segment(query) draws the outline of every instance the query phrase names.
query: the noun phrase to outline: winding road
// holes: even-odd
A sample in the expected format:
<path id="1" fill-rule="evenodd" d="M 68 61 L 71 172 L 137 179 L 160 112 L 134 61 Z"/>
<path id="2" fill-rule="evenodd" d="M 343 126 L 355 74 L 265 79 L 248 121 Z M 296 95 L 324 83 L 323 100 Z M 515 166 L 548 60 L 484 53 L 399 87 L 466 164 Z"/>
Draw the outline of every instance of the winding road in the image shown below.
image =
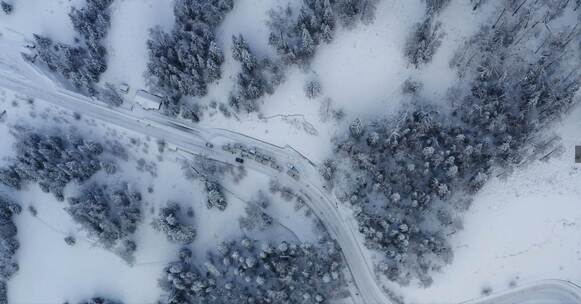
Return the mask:
<path id="1" fill-rule="evenodd" d="M 342 216 L 336 198 L 322 189 L 322 182 L 318 175 L 317 165 L 288 146 L 281 147 L 229 130 L 203 127 L 168 117 L 155 112 L 137 110 L 133 111 L 123 108 L 112 108 L 85 96 L 59 88 L 51 81 L 22 60 L 18 50 L 13 46 L 5 45 L 11 41 L 4 36 L 0 41 L 0 87 L 33 97 L 86 116 L 139 133 L 164 140 L 182 152 L 209 157 L 222 162 L 237 165 L 232 154 L 218 148 L 224 143 L 240 143 L 258 148 L 276 157 L 279 162 L 293 164 L 299 169 L 301 176 L 300 180 L 295 180 L 287 175 L 262 164 L 250 160 L 245 163 L 247 168 L 275 176 L 284 184 L 291 186 L 306 197 L 306 202 L 327 229 L 332 238 L 336 240 L 342 250 L 347 265 L 359 292 L 353 296 L 356 303 L 371 304 L 388 304 L 392 302 L 383 291 L 368 258 L 365 257 L 356 227 L 350 220 Z M 543 284 L 502 294 L 489 298 L 466 302 L 466 304 L 542 303 L 533 299 L 551 299 L 553 303 L 581 303 L 579 290 L 563 283 L 552 283 L 544 282 Z M 205 145 L 210 141 L 216 148 L 209 148 Z"/>
<path id="2" fill-rule="evenodd" d="M 381 289 L 371 266 L 365 257 L 351 225 L 345 225 L 348 221 L 342 217 L 337 207 L 337 203 L 322 190 L 318 176 L 318 171 L 313 162 L 303 157 L 292 148 L 273 145 L 257 139 L 223 129 L 206 128 L 162 115 L 157 112 L 137 110 L 133 111 L 122 107 L 112 108 L 83 95 L 60 88 L 49 79 L 24 61 L 18 52 L 11 53 L 7 51 L 0 55 L 0 87 L 7 89 L 62 107 L 86 117 L 90 117 L 138 133 L 161 139 L 183 152 L 198 155 L 202 155 L 226 163 L 237 165 L 233 155 L 219 148 L 224 143 L 242 143 L 249 146 L 253 146 L 276 157 L 279 163 L 292 163 L 301 171 L 301 179 L 298 181 L 267 166 L 249 160 L 244 165 L 249 169 L 256 170 L 274 176 L 285 185 L 291 186 L 306 197 L 306 202 L 326 228 L 332 238 L 337 241 L 344 255 L 348 268 L 359 291 L 354 297 L 356 303 L 371 304 L 391 303 Z M 209 141 L 217 148 L 211 149 L 205 146 Z M 16 48 L 3 47 L 0 41 L 0 50 L 8 50 Z"/>

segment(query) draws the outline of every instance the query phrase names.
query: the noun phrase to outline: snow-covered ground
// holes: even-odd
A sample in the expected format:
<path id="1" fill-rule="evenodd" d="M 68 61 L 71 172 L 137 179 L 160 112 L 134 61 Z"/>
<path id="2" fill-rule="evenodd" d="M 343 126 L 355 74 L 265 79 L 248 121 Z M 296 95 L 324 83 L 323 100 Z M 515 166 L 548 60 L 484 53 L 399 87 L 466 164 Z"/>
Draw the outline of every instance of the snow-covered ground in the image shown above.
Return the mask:
<path id="1" fill-rule="evenodd" d="M 243 114 L 229 119 L 210 109 L 203 118 L 202 125 L 233 130 L 279 145 L 291 145 L 317 163 L 331 154 L 331 138 L 344 130 L 347 123 L 356 117 L 370 118 L 395 114 L 406 100 L 401 95 L 401 84 L 410 77 L 424 82 L 423 97 L 441 103 L 448 89 L 457 77 L 448 64 L 454 52 L 486 20 L 490 19 L 498 1 L 489 1 L 476 12 L 472 11 L 467 1 L 455 0 L 437 17 L 446 35 L 432 62 L 418 70 L 408 65 L 403 57 L 403 46 L 413 24 L 423 19 L 424 1 L 412 0 L 403 2 L 386 0 L 379 3 L 374 24 L 338 31 L 334 42 L 320 47 L 309 70 L 292 67 L 287 71 L 286 80 L 273 95 L 264 97 L 261 116 Z M 464 220 L 464 229 L 453 236 L 455 255 L 453 263 L 434 276 L 434 284 L 425 290 L 414 286 L 392 288 L 413 303 L 455 303 L 479 296 L 483 286 L 498 290 L 507 288 L 510 282 L 522 283 L 551 277 L 581 283 L 581 166 L 573 163 L 573 145 L 581 145 L 581 112 L 579 108 L 554 129 L 562 137 L 563 153 L 546 161 L 536 161 L 516 171 L 504 179 L 493 178 L 476 197 Z M 33 186 L 14 197 L 26 208 L 31 205 L 39 210 L 36 218 L 26 211 L 17 220 L 21 245 L 17 255 L 21 269 L 8 284 L 11 303 L 58 303 L 68 300 L 75 302 L 94 295 L 105 294 L 128 303 L 154 303 L 161 294 L 157 280 L 165 263 L 174 259 L 177 246 L 169 243 L 149 225 L 152 215 L 147 207 L 144 221 L 137 233 L 138 248 L 135 265 L 130 266 L 117 256 L 93 244 L 87 239 L 54 198 Z M 259 189 L 267 192 L 269 177 L 252 171 L 240 184 L 228 183 L 230 204 L 226 212 L 205 209 L 205 197 L 198 182 L 183 179 L 177 154 L 168 151 L 158 160 L 155 139 L 149 139 L 89 120 L 75 121 L 70 114 L 37 101 L 32 106 L 22 97 L 14 107 L 12 93 L 1 91 L 0 96 L 0 111 L 7 109 L 6 122 L 0 124 L 0 167 L 11 154 L 13 139 L 9 134 L 7 124 L 29 121 L 42 128 L 57 127 L 70 128 L 59 121 L 66 120 L 85 135 L 95 138 L 126 140 L 134 137 L 142 144 L 131 148 L 131 160 L 123 165 L 121 175 L 140 187 L 149 207 L 157 207 L 172 199 L 194 208 L 199 235 L 193 245 L 195 255 L 201 255 L 222 240 L 242 234 L 237 218 L 244 213 L 245 202 L 253 199 Z M 144 73 L 148 55 L 145 46 L 150 28 L 157 25 L 169 30 L 173 22 L 172 1 L 138 0 L 116 0 L 112 8 L 112 28 L 106 40 L 109 54 L 109 66 L 101 82 L 127 83 L 134 89 L 147 88 Z M 275 55 L 268 45 L 267 10 L 287 2 L 282 0 L 240 0 L 217 31 L 218 41 L 225 51 L 224 78 L 209 87 L 209 95 L 199 100 L 207 105 L 213 100 L 226 103 L 239 67 L 232 57 L 230 49 L 232 35 L 243 34 L 258 57 Z M 36 32 L 64 42 L 72 42 L 73 33 L 68 14 L 71 6 L 80 6 L 83 0 L 18 0 L 13 14 L 0 19 L 1 31 L 14 30 L 28 37 Z M 268 210 L 280 220 L 272 232 L 282 238 L 315 241 L 313 221 L 277 195 L 271 195 L 272 203 Z M 342 121 L 322 121 L 319 114 L 321 102 L 326 98 L 332 99 L 335 107 L 345 110 L 346 118 Z M 319 78 L 323 91 L 322 97 L 312 100 L 306 98 L 303 89 L 306 79 Z M 157 166 L 157 176 L 136 170 L 135 161 L 142 157 Z M 78 243 L 71 248 L 62 239 L 68 234 L 76 235 Z M 154 193 L 147 193 L 147 186 L 154 186 Z M 79 190 L 73 186 L 66 189 L 72 193 Z M 150 153 L 143 152 L 145 142 Z"/>
<path id="2" fill-rule="evenodd" d="M 151 0 L 125 0 L 123 1 L 115 1 L 112 6 L 111 29 L 106 39 L 106 43 L 109 56 L 107 71 L 102 75 L 102 82 L 108 82 L 115 84 L 126 83 L 133 89 L 142 89 L 147 88 L 143 74 L 145 73 L 148 56 L 146 43 L 149 36 L 150 29 L 158 25 L 165 30 L 170 30 L 173 24 L 173 10 L 171 2 Z"/>
<path id="3" fill-rule="evenodd" d="M 455 78 L 455 72 L 447 65 L 457 47 L 478 28 L 480 22 L 487 19 L 494 6 L 494 2 L 484 6 L 476 13 L 471 10 L 468 3 L 454 1 L 438 18 L 447 34 L 432 63 L 418 70 L 408 64 L 403 56 L 405 39 L 415 23 L 421 21 L 424 15 L 425 5 L 422 1 L 414 0 L 403 3 L 395 1 L 379 1 L 375 21 L 369 25 L 359 25 L 352 29 L 339 29 L 335 41 L 320 46 L 309 70 L 293 67 L 287 71 L 286 81 L 279 86 L 274 94 L 262 98 L 262 115 L 250 114 L 240 114 L 235 118 L 228 119 L 215 111 L 215 115 L 206 114 L 200 124 L 234 130 L 279 145 L 289 144 L 314 161 L 321 161 L 331 153 L 330 140 L 352 120 L 357 117 L 370 118 L 390 115 L 398 111 L 405 100 L 401 95 L 401 86 L 406 79 L 413 77 L 424 82 L 424 94 L 427 99 L 439 102 Z M 162 2 L 150 0 L 120 0 L 114 2 L 112 9 L 112 26 L 106 39 L 109 58 L 107 71 L 103 74 L 101 82 L 109 82 L 114 84 L 127 83 L 132 90 L 148 88 L 144 75 L 148 56 L 146 46 L 150 27 L 159 26 L 169 31 L 173 24 L 173 13 L 172 2 Z M 227 103 L 240 66 L 231 56 L 231 36 L 242 34 L 258 57 L 274 56 L 275 52 L 268 44 L 268 30 L 266 23 L 270 9 L 296 2 L 290 1 L 253 0 L 249 1 L 237 1 L 233 10 L 217 30 L 218 43 L 224 51 L 223 78 L 210 86 L 208 95 L 195 101 L 206 105 L 213 101 Z M 83 2 L 71 2 L 55 4 L 29 11 L 18 8 L 33 0 L 25 0 L 15 8 L 15 13 L 8 17 L 7 26 L 18 29 L 25 37 L 37 32 L 65 42 L 72 40 L 73 34 L 69 18 L 65 15 L 70 6 L 79 5 Z M 342 121 L 322 121 L 319 114 L 322 101 L 331 98 L 334 109 L 344 109 L 346 116 Z M 306 81 L 313 78 L 318 79 L 322 86 L 322 96 L 313 100 L 306 98 L 303 88 Z M 47 27 L 28 25 L 30 18 L 53 21 Z"/>
<path id="4" fill-rule="evenodd" d="M 14 9 L 12 14 L 8 15 L 3 15 L 0 24 L 4 27 L 22 33 L 26 38 L 31 38 L 33 33 L 42 35 L 46 35 L 56 40 L 68 43 L 73 43 L 73 30 L 72 23 L 68 15 L 72 6 L 79 7 L 85 2 L 82 0 L 52 0 L 48 1 L 28 0 L 14 1 Z"/>
<path id="5" fill-rule="evenodd" d="M 494 178 L 477 194 L 471 208 L 464 216 L 464 229 L 456 234 L 452 239 L 455 255 L 453 263 L 434 276 L 434 284 L 426 289 L 412 287 L 400 289 L 410 303 L 433 303 L 435 298 L 440 303 L 456 303 L 480 296 L 482 289 L 486 287 L 499 291 L 509 288 L 511 281 L 517 284 L 546 279 L 564 279 L 581 285 L 581 230 L 581 164 L 574 163 L 574 145 L 581 145 L 581 138 L 578 133 L 581 128 L 581 109 L 577 109 L 565 120 L 557 125 L 554 132 L 562 138 L 563 153 L 546 161 L 535 161 L 526 167 L 518 169 L 505 179 Z"/>
<path id="6" fill-rule="evenodd" d="M 353 29 L 343 29 L 338 32 L 334 41 L 320 46 L 309 70 L 293 67 L 287 71 L 286 80 L 273 95 L 263 98 L 262 109 L 263 117 L 259 118 L 255 115 L 239 114 L 239 121 L 234 119 L 226 120 L 219 114 L 203 120 L 202 124 L 232 129 L 278 145 L 288 144 L 315 161 L 321 161 L 331 153 L 331 138 L 349 122 L 356 117 L 375 117 L 379 114 L 388 115 L 396 111 L 400 105 L 400 86 L 410 74 L 413 68 L 408 67 L 403 57 L 403 43 L 410 28 L 423 14 L 423 5 L 414 0 L 402 5 L 392 1 L 381 1 L 378 7 L 375 22 L 367 26 L 361 25 Z M 247 17 L 242 28 L 231 25 L 231 18 L 240 19 L 235 12 L 229 15 L 220 31 L 226 49 L 225 80 L 212 87 L 208 96 L 203 99 L 227 103 L 228 95 L 239 67 L 232 60 L 229 47 L 232 34 L 242 33 L 259 55 L 273 53 L 263 51 L 266 47 L 265 18 L 260 17 L 268 10 L 260 8 L 253 12 L 252 18 Z M 339 123 L 332 121 L 322 122 L 319 113 L 322 101 L 329 97 L 334 107 L 345 110 L 346 118 Z M 304 91 L 305 82 L 313 78 L 318 79 L 322 86 L 322 96 L 313 100 L 306 98 Z M 261 6 L 248 0 L 239 6 Z M 262 30 L 247 30 L 247 28 L 262 28 Z"/>

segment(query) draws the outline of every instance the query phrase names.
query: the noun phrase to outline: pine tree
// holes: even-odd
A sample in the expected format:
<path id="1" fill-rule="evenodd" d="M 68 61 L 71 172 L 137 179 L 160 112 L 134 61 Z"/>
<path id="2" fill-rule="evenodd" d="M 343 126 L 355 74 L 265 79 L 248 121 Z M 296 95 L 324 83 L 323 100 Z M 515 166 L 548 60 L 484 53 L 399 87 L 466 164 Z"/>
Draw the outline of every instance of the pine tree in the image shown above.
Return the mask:
<path id="1" fill-rule="evenodd" d="M 158 216 L 152 223 L 152 226 L 158 231 L 163 232 L 169 241 L 185 244 L 189 244 L 194 241 L 196 234 L 196 229 L 190 225 L 184 224 L 184 216 L 178 203 L 170 202 L 164 207 L 160 208 Z"/>
<path id="2" fill-rule="evenodd" d="M 313 39 L 312 38 L 310 33 L 306 27 L 302 28 L 300 51 L 301 55 L 307 57 L 307 58 L 312 57 L 315 48 Z"/>

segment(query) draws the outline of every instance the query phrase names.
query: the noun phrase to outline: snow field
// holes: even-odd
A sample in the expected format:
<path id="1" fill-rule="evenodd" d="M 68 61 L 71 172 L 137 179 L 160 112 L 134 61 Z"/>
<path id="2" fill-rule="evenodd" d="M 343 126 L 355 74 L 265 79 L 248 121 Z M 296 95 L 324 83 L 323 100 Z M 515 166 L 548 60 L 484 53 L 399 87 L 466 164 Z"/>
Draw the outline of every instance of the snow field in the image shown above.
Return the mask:
<path id="1" fill-rule="evenodd" d="M 581 165 L 574 163 L 574 146 L 581 144 L 578 131 L 581 126 L 581 109 L 577 109 L 565 120 L 556 126 L 554 132 L 562 138 L 563 153 L 546 161 L 535 161 L 526 167 L 518 169 L 505 179 L 494 178 L 477 194 L 471 207 L 466 213 L 464 219 L 464 230 L 460 231 L 452 238 L 455 254 L 453 263 L 434 276 L 434 284 L 426 289 L 410 287 L 400 289 L 410 303 L 433 303 L 435 298 L 440 303 L 455 303 L 478 297 L 484 287 L 489 287 L 496 291 L 506 290 L 511 282 L 518 284 L 545 279 L 563 279 L 581 285 L 581 276 L 577 270 L 581 267 L 581 187 Z"/>

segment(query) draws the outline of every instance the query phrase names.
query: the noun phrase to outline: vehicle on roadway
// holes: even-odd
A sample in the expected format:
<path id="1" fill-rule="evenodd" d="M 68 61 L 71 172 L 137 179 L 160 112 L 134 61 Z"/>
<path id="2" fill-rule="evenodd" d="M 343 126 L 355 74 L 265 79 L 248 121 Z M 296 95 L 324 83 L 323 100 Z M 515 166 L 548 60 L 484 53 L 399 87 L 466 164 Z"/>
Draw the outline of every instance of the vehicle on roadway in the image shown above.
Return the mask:
<path id="1" fill-rule="evenodd" d="M 288 164 L 287 168 L 287 174 L 296 180 L 300 179 L 299 178 L 299 172 L 297 168 L 292 164 Z"/>
<path id="2" fill-rule="evenodd" d="M 237 157 L 236 156 L 235 161 L 242 164 L 243 162 L 244 164 L 244 159 L 239 157 Z"/>

